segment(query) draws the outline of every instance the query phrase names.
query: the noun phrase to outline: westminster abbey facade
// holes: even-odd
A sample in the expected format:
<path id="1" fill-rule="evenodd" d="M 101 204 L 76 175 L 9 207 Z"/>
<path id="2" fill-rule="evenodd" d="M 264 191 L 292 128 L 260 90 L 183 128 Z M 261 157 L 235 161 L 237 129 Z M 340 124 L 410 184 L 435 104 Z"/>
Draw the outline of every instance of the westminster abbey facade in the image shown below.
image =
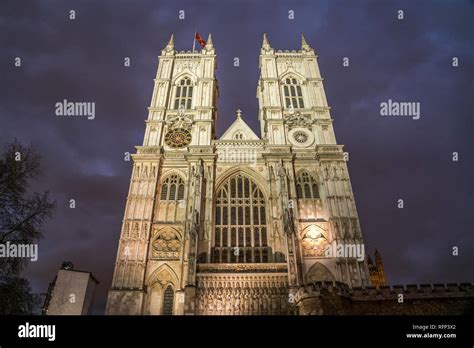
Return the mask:
<path id="1" fill-rule="evenodd" d="M 237 110 L 234 122 L 221 137 L 216 137 L 218 87 L 215 74 L 217 61 L 212 39 L 210 35 L 201 51 L 175 51 L 173 36 L 161 52 L 143 143 L 133 156 L 133 168 L 121 233 L 112 286 L 108 295 L 107 314 L 156 315 L 266 315 L 294 313 L 299 289 L 307 284 L 343 284 L 351 288 L 371 285 L 367 262 L 358 258 L 328 256 L 325 252 L 332 243 L 364 245 L 342 144 L 337 144 L 315 52 L 301 36 L 301 49 L 293 51 L 274 50 L 264 34 L 259 60 L 260 76 L 257 82 L 258 115 Z M 245 123 L 244 118 L 259 117 L 260 131 L 259 136 Z"/>

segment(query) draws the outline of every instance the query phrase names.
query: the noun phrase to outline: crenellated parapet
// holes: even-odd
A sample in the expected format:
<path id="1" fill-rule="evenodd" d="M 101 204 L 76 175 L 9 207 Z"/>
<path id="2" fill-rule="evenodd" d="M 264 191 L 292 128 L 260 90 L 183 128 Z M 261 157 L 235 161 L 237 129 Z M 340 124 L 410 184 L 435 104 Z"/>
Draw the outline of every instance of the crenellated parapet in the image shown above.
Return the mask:
<path id="1" fill-rule="evenodd" d="M 474 310 L 474 286 L 470 283 L 447 283 L 398 285 L 374 287 L 370 286 L 364 287 L 350 287 L 343 282 L 317 282 L 293 289 L 293 304 L 300 314 L 310 314 L 314 315 L 327 314 L 357 315 L 372 314 L 385 314 L 389 315 L 400 314 L 418 314 L 422 315 L 431 314 L 445 315 L 450 314 L 461 314 Z"/>

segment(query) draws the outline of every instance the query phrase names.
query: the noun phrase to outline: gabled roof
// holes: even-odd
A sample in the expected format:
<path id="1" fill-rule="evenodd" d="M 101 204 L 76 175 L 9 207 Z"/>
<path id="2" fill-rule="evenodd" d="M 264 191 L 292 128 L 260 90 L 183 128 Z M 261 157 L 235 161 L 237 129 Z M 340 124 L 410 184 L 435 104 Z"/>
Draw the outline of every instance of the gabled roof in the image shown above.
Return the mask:
<path id="1" fill-rule="evenodd" d="M 237 118 L 229 127 L 219 139 L 220 140 L 260 140 L 260 139 L 247 124 L 241 117 L 241 111 L 237 109 Z M 241 139 L 235 137 L 238 133 L 242 134 L 242 139 Z"/>

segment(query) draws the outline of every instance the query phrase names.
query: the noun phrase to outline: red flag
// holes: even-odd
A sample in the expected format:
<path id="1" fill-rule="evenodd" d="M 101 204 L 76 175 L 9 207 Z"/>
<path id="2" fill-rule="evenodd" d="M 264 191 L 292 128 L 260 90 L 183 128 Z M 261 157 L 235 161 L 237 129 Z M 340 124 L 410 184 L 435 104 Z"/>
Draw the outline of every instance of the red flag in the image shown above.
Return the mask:
<path id="1" fill-rule="evenodd" d="M 203 48 L 204 47 L 206 46 L 206 43 L 199 34 L 199 33 L 196 32 L 195 37 L 195 38 Z"/>

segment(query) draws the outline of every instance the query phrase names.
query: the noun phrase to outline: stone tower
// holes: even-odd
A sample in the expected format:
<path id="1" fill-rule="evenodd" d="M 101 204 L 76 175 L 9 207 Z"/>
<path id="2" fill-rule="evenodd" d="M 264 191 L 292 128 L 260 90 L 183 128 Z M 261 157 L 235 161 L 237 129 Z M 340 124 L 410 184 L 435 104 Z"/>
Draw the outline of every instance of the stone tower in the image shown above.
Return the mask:
<path id="1" fill-rule="evenodd" d="M 377 249 L 375 249 L 375 262 L 372 262 L 370 255 L 367 259 L 370 277 L 372 285 L 376 287 L 385 286 L 387 286 L 387 279 L 385 273 L 381 255 Z"/>
<path id="2" fill-rule="evenodd" d="M 109 293 L 107 314 L 230 314 L 286 314 L 294 312 L 295 295 L 299 286 L 316 281 L 339 281 L 351 286 L 370 285 L 367 262 L 347 252 L 358 250 L 363 242 L 342 146 L 337 145 L 315 53 L 302 35 L 301 49 L 297 51 L 274 51 L 265 34 L 260 54 L 260 74 L 257 90 L 261 136 L 256 135 L 244 120 L 246 116 L 239 109 L 233 123 L 219 139 L 215 137 L 217 87 L 215 51 L 210 34 L 204 48 L 198 52 L 177 52 L 174 47 L 173 36 L 161 53 L 146 128 L 144 142 L 133 156 L 133 172 L 123 222 L 112 287 Z M 350 246 L 341 253 L 334 252 L 342 245 Z"/>
<path id="3" fill-rule="evenodd" d="M 191 303 L 194 295 L 198 239 L 208 235 L 210 226 L 206 222 L 212 218 L 205 213 L 211 213 L 214 164 L 214 156 L 211 145 L 215 131 L 217 84 L 215 76 L 216 57 L 210 34 L 206 46 L 198 52 L 175 51 L 173 35 L 161 53 L 148 115 L 143 146 L 137 146 L 137 153 L 133 155 L 133 171 L 124 216 L 112 287 L 108 297 L 107 314 L 183 314 L 194 309 L 186 309 L 185 303 Z"/>
<path id="4" fill-rule="evenodd" d="M 314 280 L 337 280 L 353 286 L 368 285 L 369 279 L 366 262 L 349 257 L 344 253 L 343 257 L 325 257 L 325 250 L 331 245 L 333 250 L 344 247 L 358 249 L 364 255 L 362 236 L 342 145 L 337 144 L 322 79 L 314 50 L 309 46 L 303 34 L 301 36 L 301 49 L 297 51 L 274 51 L 264 33 L 260 56 L 260 75 L 257 92 L 262 139 L 266 141 L 270 156 L 266 156 L 269 167 L 274 162 L 279 162 L 285 170 L 286 176 L 285 180 L 286 190 L 277 196 L 275 205 L 287 211 L 280 223 L 284 223 L 286 215 L 294 222 L 295 232 L 288 244 L 289 255 L 292 243 L 296 244 L 294 261 L 299 267 L 299 272 L 295 272 L 295 278 L 298 283 Z M 292 266 L 290 257 L 289 269 L 291 281 Z"/>

